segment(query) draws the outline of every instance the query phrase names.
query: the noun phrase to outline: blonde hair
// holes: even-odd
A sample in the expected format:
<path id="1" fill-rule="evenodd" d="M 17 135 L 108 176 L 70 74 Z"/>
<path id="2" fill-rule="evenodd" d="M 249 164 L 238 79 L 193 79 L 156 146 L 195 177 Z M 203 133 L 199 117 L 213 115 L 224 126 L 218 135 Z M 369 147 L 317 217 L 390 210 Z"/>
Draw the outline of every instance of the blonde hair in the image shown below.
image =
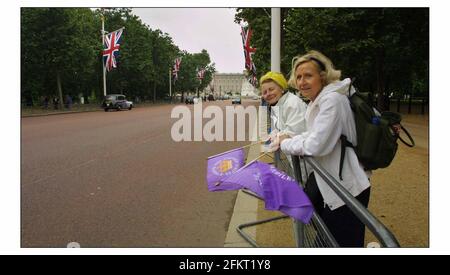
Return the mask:
<path id="1" fill-rule="evenodd" d="M 336 81 L 340 80 L 341 75 L 341 71 L 335 69 L 330 59 L 321 53 L 315 50 L 311 50 L 306 54 L 302 56 L 297 56 L 293 58 L 292 63 L 292 67 L 289 78 L 288 83 L 291 87 L 298 89 L 296 85 L 296 79 L 295 72 L 298 66 L 306 62 L 313 62 L 319 70 L 323 81 L 323 85 L 325 86 Z"/>

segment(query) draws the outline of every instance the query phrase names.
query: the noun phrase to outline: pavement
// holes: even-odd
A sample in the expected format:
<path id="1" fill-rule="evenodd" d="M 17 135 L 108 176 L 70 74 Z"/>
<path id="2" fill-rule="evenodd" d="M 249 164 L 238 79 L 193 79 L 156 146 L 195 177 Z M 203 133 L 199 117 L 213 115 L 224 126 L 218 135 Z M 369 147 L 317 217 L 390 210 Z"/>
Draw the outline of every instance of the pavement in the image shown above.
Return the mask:
<path id="1" fill-rule="evenodd" d="M 252 247 L 236 230 L 239 225 L 251 222 L 256 221 L 258 216 L 258 199 L 257 199 L 246 194 L 241 190 L 239 190 L 237 196 L 234 207 L 233 212 L 229 225 L 228 230 L 224 244 L 224 247 Z M 251 146 L 248 153 L 246 163 L 254 159 L 259 156 L 259 146 Z M 254 239 L 256 239 L 256 227 L 254 226 L 244 230 Z"/>
<path id="2" fill-rule="evenodd" d="M 101 108 L 100 104 L 86 104 L 82 105 L 78 104 L 77 105 L 73 105 L 71 109 L 67 109 L 67 108 L 55 110 L 51 108 L 46 109 L 38 108 L 21 108 L 21 117 L 34 117 L 54 115 L 68 114 L 72 114 L 90 112 L 100 112 L 98 111 L 104 112 L 104 108 Z M 146 102 L 144 103 L 140 103 L 132 108 L 139 108 L 143 107 L 154 106 L 167 105 L 172 103 L 163 102 L 159 102 L 155 103 Z M 171 104 L 176 104 L 175 102 Z"/>
<path id="3" fill-rule="evenodd" d="M 228 230 L 224 244 L 224 247 L 235 248 L 249 248 L 253 246 L 238 233 L 237 229 L 239 225 L 254 222 L 260 220 L 272 218 L 283 214 L 276 211 L 268 211 L 264 209 L 264 202 L 248 194 L 239 189 L 237 196 L 232 216 L 229 225 Z M 254 240 L 259 247 L 295 247 L 291 219 L 283 219 L 247 227 L 242 230 L 246 233 Z M 250 146 L 247 157 L 246 162 L 247 163 L 257 158 L 262 150 L 260 145 Z M 269 157 L 262 157 L 260 160 L 267 163 L 273 163 L 273 159 Z"/>

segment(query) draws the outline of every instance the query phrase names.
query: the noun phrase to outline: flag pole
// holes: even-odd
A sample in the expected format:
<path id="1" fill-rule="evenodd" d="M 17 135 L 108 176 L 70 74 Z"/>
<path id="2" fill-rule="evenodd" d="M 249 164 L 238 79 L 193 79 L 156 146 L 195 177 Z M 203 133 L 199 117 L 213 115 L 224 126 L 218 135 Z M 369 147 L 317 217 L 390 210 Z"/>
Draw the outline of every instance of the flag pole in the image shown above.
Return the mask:
<path id="1" fill-rule="evenodd" d="M 102 59 L 103 77 L 103 93 L 105 97 L 106 95 L 106 70 L 105 65 L 103 60 L 103 56 L 102 54 Z M 102 25 L 102 50 L 105 44 L 105 38 L 104 21 L 104 16 L 102 13 L 101 17 Z"/>
<path id="2" fill-rule="evenodd" d="M 270 155 L 266 153 L 264 153 L 262 154 L 256 158 L 246 164 L 240 168 L 235 172 L 231 175 L 229 176 L 233 176 L 232 175 L 237 173 L 243 170 L 249 166 L 254 163 L 259 159 L 266 155 Z M 215 186 L 218 186 L 224 182 L 224 180 L 228 178 L 227 176 L 225 179 L 222 179 L 215 183 Z"/>
<path id="3" fill-rule="evenodd" d="M 172 104 L 172 96 L 171 81 L 171 77 L 172 75 L 171 68 L 169 68 L 169 91 L 170 101 Z"/>
<path id="4" fill-rule="evenodd" d="M 281 72 L 280 71 L 280 32 L 281 20 L 280 22 L 281 14 L 281 8 L 271 8 L 271 71 Z"/>
<path id="5" fill-rule="evenodd" d="M 211 156 L 207 157 L 207 159 L 209 159 L 223 155 L 231 152 L 246 148 L 251 146 L 258 145 L 265 142 L 266 141 L 257 141 L 259 142 L 249 144 L 244 146 L 240 147 L 230 150 L 224 152 Z"/>

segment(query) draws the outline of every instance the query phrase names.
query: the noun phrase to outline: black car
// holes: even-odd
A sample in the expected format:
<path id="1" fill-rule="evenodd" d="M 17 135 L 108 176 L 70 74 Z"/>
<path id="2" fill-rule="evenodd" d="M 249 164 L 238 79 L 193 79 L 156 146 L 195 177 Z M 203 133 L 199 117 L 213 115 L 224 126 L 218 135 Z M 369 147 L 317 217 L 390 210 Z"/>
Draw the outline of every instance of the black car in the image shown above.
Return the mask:
<path id="1" fill-rule="evenodd" d="M 214 95 L 210 94 L 209 96 L 208 94 L 208 101 L 215 101 Z"/>
<path id="2" fill-rule="evenodd" d="M 109 94 L 111 95 L 106 95 L 103 101 L 102 106 L 106 112 L 111 109 L 121 110 L 122 109 L 126 109 L 131 110 L 133 107 L 133 102 L 126 100 L 126 96 L 121 94 Z"/>

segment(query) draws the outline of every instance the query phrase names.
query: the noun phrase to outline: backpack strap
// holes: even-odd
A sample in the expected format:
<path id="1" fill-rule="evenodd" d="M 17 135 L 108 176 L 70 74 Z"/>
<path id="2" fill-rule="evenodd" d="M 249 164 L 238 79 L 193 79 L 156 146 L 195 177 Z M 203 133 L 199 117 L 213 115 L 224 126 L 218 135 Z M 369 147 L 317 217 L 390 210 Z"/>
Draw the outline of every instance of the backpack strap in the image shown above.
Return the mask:
<path id="1" fill-rule="evenodd" d="M 346 147 L 349 147 L 354 148 L 353 144 L 346 139 L 348 138 L 344 135 L 341 135 L 340 139 L 341 143 L 341 151 L 339 169 L 339 176 L 340 180 L 343 180 L 342 175 L 343 164 L 345 156 Z"/>
<path id="2" fill-rule="evenodd" d="M 410 141 L 410 143 L 408 143 L 403 139 L 402 138 L 399 134 L 398 137 L 402 142 L 403 143 L 407 146 L 409 147 L 413 147 L 415 146 L 415 142 L 409 132 L 401 125 L 400 125 L 403 132 L 406 134 Z"/>
<path id="3" fill-rule="evenodd" d="M 355 148 L 352 143 L 348 141 L 346 136 L 345 135 L 341 135 L 340 137 L 341 145 L 341 152 L 339 168 L 339 176 L 340 180 L 343 180 L 342 175 L 343 164 L 345 156 L 346 147 L 350 147 L 354 149 Z M 356 78 L 355 76 L 354 78 L 350 78 L 350 82 L 348 92 L 348 98 L 352 97 L 351 96 L 351 88 Z M 353 110 L 353 105 L 352 107 L 350 102 L 351 109 L 352 108 Z"/>

